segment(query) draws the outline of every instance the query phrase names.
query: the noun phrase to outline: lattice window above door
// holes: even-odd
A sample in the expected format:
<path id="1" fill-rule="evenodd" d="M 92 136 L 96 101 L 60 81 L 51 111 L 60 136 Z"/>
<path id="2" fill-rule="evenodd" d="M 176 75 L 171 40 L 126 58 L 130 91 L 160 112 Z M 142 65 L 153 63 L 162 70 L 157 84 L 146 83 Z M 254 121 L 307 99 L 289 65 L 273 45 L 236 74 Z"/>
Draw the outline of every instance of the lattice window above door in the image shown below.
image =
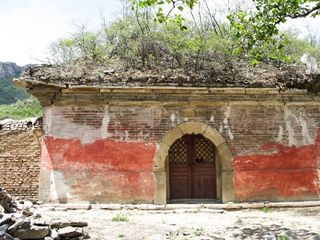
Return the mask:
<path id="1" fill-rule="evenodd" d="M 194 138 L 195 150 L 195 161 L 201 163 L 211 163 L 215 161 L 215 147 L 213 143 L 209 140 L 201 136 Z"/>
<path id="2" fill-rule="evenodd" d="M 201 135 L 197 135 L 191 134 L 193 135 L 185 135 L 181 138 L 175 141 L 172 145 L 169 150 L 169 162 L 176 163 L 188 163 L 186 162 L 193 163 L 213 163 L 215 160 L 215 147 L 212 142 Z"/>
<path id="3" fill-rule="evenodd" d="M 169 162 L 178 163 L 184 163 L 188 162 L 188 147 L 183 138 L 176 140 L 172 145 L 169 150 Z"/>

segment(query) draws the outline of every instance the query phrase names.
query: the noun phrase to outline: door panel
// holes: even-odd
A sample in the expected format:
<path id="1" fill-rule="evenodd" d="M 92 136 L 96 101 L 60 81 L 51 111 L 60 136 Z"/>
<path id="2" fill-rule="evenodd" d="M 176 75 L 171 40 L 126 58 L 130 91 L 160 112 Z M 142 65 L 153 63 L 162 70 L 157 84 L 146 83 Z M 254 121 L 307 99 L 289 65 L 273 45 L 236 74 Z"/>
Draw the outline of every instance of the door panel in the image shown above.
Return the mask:
<path id="1" fill-rule="evenodd" d="M 206 165 L 202 165 L 198 166 L 198 165 L 194 166 L 193 171 L 192 196 L 192 198 L 216 198 L 215 185 L 215 170 L 214 166 L 211 165 L 213 164 L 204 164 Z"/>
<path id="2" fill-rule="evenodd" d="M 170 198 L 172 199 L 185 198 L 191 198 L 191 182 L 190 169 L 188 163 L 173 163 L 171 164 L 170 165 L 169 173 L 170 189 Z"/>

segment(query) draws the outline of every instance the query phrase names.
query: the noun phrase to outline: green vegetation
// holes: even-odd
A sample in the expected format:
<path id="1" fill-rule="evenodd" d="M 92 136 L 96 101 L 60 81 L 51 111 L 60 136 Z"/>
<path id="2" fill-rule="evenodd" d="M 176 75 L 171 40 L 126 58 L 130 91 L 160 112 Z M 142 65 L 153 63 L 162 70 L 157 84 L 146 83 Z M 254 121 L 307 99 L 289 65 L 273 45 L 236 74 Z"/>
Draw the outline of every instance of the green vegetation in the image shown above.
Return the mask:
<path id="1" fill-rule="evenodd" d="M 291 239 L 287 236 L 279 236 L 278 235 L 277 240 L 288 240 Z"/>
<path id="2" fill-rule="evenodd" d="M 270 208 L 266 206 L 262 208 L 261 207 L 261 211 L 265 213 L 269 212 L 270 210 Z"/>
<path id="3" fill-rule="evenodd" d="M 124 239 L 125 237 L 125 235 L 123 234 L 118 234 L 118 239 Z"/>
<path id="4" fill-rule="evenodd" d="M 42 108 L 39 102 L 35 99 L 31 97 L 22 101 L 18 100 L 16 103 L 8 105 L 0 105 L 0 120 L 3 119 L 7 118 L 16 119 L 22 119 L 32 117 L 38 117 L 42 116 Z"/>
<path id="5" fill-rule="evenodd" d="M 120 214 L 118 214 L 112 217 L 112 222 L 128 222 L 129 220 L 129 219 L 126 215 Z"/>
<path id="6" fill-rule="evenodd" d="M 194 230 L 193 234 L 196 236 L 200 236 L 204 235 L 205 232 L 203 228 L 198 228 Z"/>
<path id="7" fill-rule="evenodd" d="M 235 31 L 235 37 L 237 41 L 237 50 L 238 52 L 251 55 L 255 60 L 260 61 L 264 58 L 287 60 L 287 56 L 284 48 L 287 44 L 287 39 L 285 34 L 280 32 L 278 28 L 279 24 L 286 22 L 288 18 L 299 18 L 308 16 L 312 16 L 314 17 L 320 14 L 320 1 L 318 0 L 254 0 L 255 8 L 251 11 L 241 11 L 230 13 L 228 17 L 232 27 Z M 265 51 L 269 50 L 266 55 Z"/>
<path id="8" fill-rule="evenodd" d="M 156 9 L 156 13 L 154 17 L 155 20 L 160 23 L 168 22 L 172 22 L 178 26 L 181 30 L 186 30 L 187 26 L 184 25 L 185 21 L 185 19 L 182 14 L 182 13 L 185 9 L 188 10 L 192 10 L 194 7 L 199 1 L 200 0 L 129 0 L 130 3 L 132 3 L 131 7 L 133 11 L 139 11 L 139 9 L 143 9 L 153 7 Z M 171 14 L 174 10 L 178 10 L 178 13 L 172 14 Z M 168 7 L 167 11 L 164 10 L 164 7 Z"/>
<path id="9" fill-rule="evenodd" d="M 192 20 L 184 20 L 177 24 L 176 20 L 170 21 L 170 14 L 159 15 L 159 10 L 163 12 L 162 5 L 170 4 L 174 1 L 142 0 L 130 0 L 131 6 L 124 14 L 109 25 L 105 24 L 100 31 L 93 32 L 81 27 L 72 35 L 68 38 L 59 40 L 51 45 L 52 61 L 59 64 L 72 64 L 76 61 L 100 64 L 123 66 L 127 68 L 140 68 L 157 70 L 166 69 L 183 69 L 187 71 L 210 70 L 229 68 L 233 62 L 239 62 L 239 60 L 251 61 L 254 65 L 262 61 L 270 63 L 293 62 L 299 62 L 303 53 L 309 53 L 320 62 L 320 40 L 312 38 L 298 39 L 297 34 L 293 32 L 276 34 L 278 30 L 268 39 L 258 39 L 262 33 L 257 33 L 257 37 L 250 33 L 259 27 L 243 26 L 242 21 L 247 21 L 250 13 L 242 11 L 237 8 L 237 12 L 229 12 L 223 13 L 228 16 L 229 22 L 218 20 L 206 4 L 207 0 L 191 1 L 177 1 L 176 8 L 182 11 L 185 4 L 191 10 L 197 2 L 200 6 L 196 13 L 192 13 Z M 281 47 L 277 42 L 281 37 Z M 165 16 L 164 21 L 160 19 Z M 152 6 L 157 6 L 155 10 Z"/>
<path id="10" fill-rule="evenodd" d="M 253 8 L 250 10 L 238 8 L 234 11 L 230 11 L 227 16 L 230 23 L 235 44 L 235 53 L 247 56 L 252 59 L 252 63 L 256 64 L 265 59 L 276 60 L 289 60 L 284 48 L 287 44 L 286 35 L 280 32 L 278 28 L 279 24 L 286 22 L 288 18 L 298 18 L 310 16 L 315 17 L 320 15 L 320 0 L 253 0 Z M 171 18 L 170 15 L 175 9 L 182 12 L 185 8 L 192 9 L 197 5 L 199 6 L 204 3 L 210 11 L 206 0 L 131 0 L 133 11 L 141 8 L 145 9 L 152 6 L 156 11 L 156 15 L 155 20 L 161 23 L 173 20 L 180 29 L 184 29 L 188 28 L 184 24 L 184 19 L 180 13 L 174 14 Z M 164 12 L 165 7 L 170 9 L 165 15 Z M 216 16 L 210 14 L 211 18 Z"/>
<path id="11" fill-rule="evenodd" d="M 18 88 L 13 85 L 12 78 L 1 78 L 0 81 L 0 104 L 9 104 L 14 103 L 18 100 L 22 100 L 28 98 L 30 95 L 24 89 Z"/>

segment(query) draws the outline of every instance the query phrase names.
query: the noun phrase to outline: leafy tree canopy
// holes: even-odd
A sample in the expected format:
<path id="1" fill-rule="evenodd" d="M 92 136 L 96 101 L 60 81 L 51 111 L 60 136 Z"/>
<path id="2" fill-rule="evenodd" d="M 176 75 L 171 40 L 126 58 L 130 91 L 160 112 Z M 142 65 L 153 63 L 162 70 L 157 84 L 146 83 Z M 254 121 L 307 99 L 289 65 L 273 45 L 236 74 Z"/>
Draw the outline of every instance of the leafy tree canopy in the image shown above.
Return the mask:
<path id="1" fill-rule="evenodd" d="M 230 21 L 231 27 L 234 29 L 238 47 L 237 52 L 251 55 L 256 61 L 260 61 L 264 55 L 263 53 L 266 48 L 272 48 L 273 52 L 267 57 L 273 60 L 277 54 L 281 60 L 286 60 L 286 55 L 280 56 L 288 40 L 284 34 L 279 32 L 278 27 L 279 23 L 285 23 L 288 18 L 297 18 L 309 16 L 313 16 L 314 17 L 320 14 L 320 0 L 254 0 L 255 8 L 252 12 L 245 12 L 241 11 L 229 14 L 228 18 Z"/>
<path id="2" fill-rule="evenodd" d="M 185 19 L 182 15 L 181 13 L 186 9 L 184 8 L 192 9 L 198 2 L 198 0 L 130 0 L 128 1 L 132 3 L 132 8 L 133 10 L 137 10 L 140 8 L 155 7 L 156 9 L 156 16 L 155 20 L 156 20 L 161 23 L 166 22 L 169 20 L 174 22 L 179 26 L 181 30 L 186 30 L 187 28 L 184 24 Z M 173 14 L 173 17 L 170 17 L 171 13 L 176 9 L 180 12 L 178 13 Z M 166 12 L 165 9 L 169 9 Z"/>
<path id="3" fill-rule="evenodd" d="M 228 16 L 237 45 L 234 51 L 238 54 L 244 54 L 253 59 L 253 64 L 257 63 L 264 58 L 280 60 L 287 60 L 287 57 L 284 53 L 284 48 L 288 40 L 285 35 L 279 32 L 278 25 L 285 22 L 289 18 L 298 18 L 310 16 L 314 17 L 320 14 L 320 0 L 253 0 L 255 8 L 251 11 L 247 12 L 243 11 L 232 12 Z M 185 29 L 184 23 L 184 19 L 181 14 L 175 14 L 171 19 L 169 15 L 175 8 L 182 12 L 185 7 L 192 9 L 198 2 L 198 0 L 130 0 L 133 9 L 151 7 L 156 7 L 156 20 L 161 23 L 173 19 L 181 29 Z M 268 57 L 263 53 L 269 48 Z M 165 5 L 169 10 L 164 14 Z"/>

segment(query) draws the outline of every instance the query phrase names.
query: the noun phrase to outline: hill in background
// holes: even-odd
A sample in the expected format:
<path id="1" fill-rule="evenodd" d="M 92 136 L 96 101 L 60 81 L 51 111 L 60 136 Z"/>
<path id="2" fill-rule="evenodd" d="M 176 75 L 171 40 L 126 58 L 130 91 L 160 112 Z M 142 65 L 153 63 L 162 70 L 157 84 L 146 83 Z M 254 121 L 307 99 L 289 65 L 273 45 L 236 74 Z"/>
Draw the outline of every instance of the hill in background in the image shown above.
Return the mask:
<path id="1" fill-rule="evenodd" d="M 25 67 L 21 67 L 14 63 L 10 62 L 0 62 L 0 105 L 3 104 L 11 104 L 16 102 L 19 100 L 23 100 L 31 96 L 23 89 L 17 87 L 13 84 L 12 79 L 18 77 L 22 72 L 24 68 Z"/>
<path id="2" fill-rule="evenodd" d="M 10 62 L 0 62 L 0 120 L 9 118 L 12 119 L 22 119 L 32 117 L 40 117 L 42 114 L 42 108 L 37 100 L 33 97 L 24 89 L 16 87 L 13 83 L 13 78 L 19 77 L 22 72 L 26 66 L 21 67 L 14 63 Z"/>

